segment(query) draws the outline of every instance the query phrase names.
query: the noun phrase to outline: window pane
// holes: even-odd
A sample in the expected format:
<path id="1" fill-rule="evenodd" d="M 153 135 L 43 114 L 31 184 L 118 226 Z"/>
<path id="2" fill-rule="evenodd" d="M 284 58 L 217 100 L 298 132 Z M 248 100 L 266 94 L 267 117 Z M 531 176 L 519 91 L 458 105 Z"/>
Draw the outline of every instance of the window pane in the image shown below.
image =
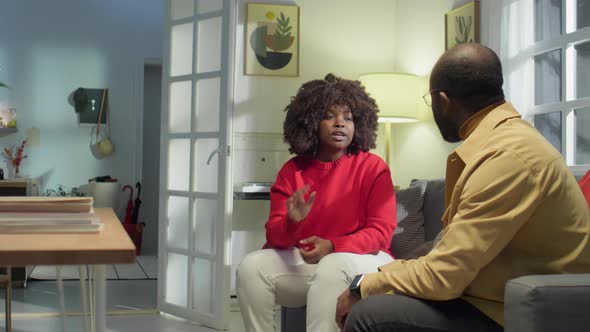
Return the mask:
<path id="1" fill-rule="evenodd" d="M 195 127 L 197 132 L 210 131 L 216 132 L 219 131 L 220 98 L 220 77 L 204 79 L 197 81 L 196 90 L 196 112 L 194 117 Z"/>
<path id="2" fill-rule="evenodd" d="M 534 57 L 535 61 L 535 105 L 559 102 L 561 99 L 561 49 L 557 49 L 546 53 L 540 54 Z"/>
<path id="3" fill-rule="evenodd" d="M 590 26 L 590 0 L 577 0 L 577 29 L 581 29 Z"/>
<path id="4" fill-rule="evenodd" d="M 172 139 L 169 141 L 168 172 L 168 190 L 188 191 L 189 189 L 190 156 L 190 139 Z"/>
<path id="5" fill-rule="evenodd" d="M 165 301 L 172 304 L 182 307 L 186 307 L 188 304 L 187 299 L 188 291 L 187 287 L 188 273 L 188 257 L 183 255 L 169 253 L 168 257 L 166 273 L 166 281 Z"/>
<path id="6" fill-rule="evenodd" d="M 578 109 L 574 111 L 575 118 L 576 136 L 575 159 L 575 165 L 585 165 L 590 164 L 590 108 L 585 108 L 583 109 Z"/>
<path id="7" fill-rule="evenodd" d="M 541 134 L 561 153 L 562 139 L 562 130 L 561 111 L 556 112 L 534 115 L 534 125 Z"/>
<path id="8" fill-rule="evenodd" d="M 168 200 L 167 213 L 167 247 L 188 250 L 189 219 L 189 198 L 183 197 L 170 196 Z"/>
<path id="9" fill-rule="evenodd" d="M 195 141 L 194 169 L 193 167 L 194 190 L 199 192 L 218 193 L 219 156 L 219 149 L 219 143 L 218 139 L 210 138 L 212 139 L 199 139 Z"/>
<path id="10" fill-rule="evenodd" d="M 537 42 L 561 35 L 561 0 L 534 0 L 535 24 L 535 41 Z"/>
<path id="11" fill-rule="evenodd" d="M 194 257 L 192 269 L 194 270 L 193 276 L 193 309 L 199 312 L 207 313 L 213 315 L 214 313 L 215 293 L 214 295 L 215 287 L 217 282 L 215 274 L 215 263 L 210 260 L 198 258 Z"/>
<path id="12" fill-rule="evenodd" d="M 205 253 L 214 255 L 215 251 L 215 225 L 222 221 L 218 220 L 217 205 L 217 200 L 209 199 L 196 199 L 194 202 L 194 209 L 195 213 L 193 214 L 194 224 L 194 248 L 198 251 Z"/>
<path id="13" fill-rule="evenodd" d="M 590 97 L 590 42 L 586 42 L 575 46 L 576 54 L 576 65 L 577 67 L 575 71 L 576 75 L 576 98 Z"/>
<path id="14" fill-rule="evenodd" d="M 197 3 L 198 13 L 201 14 L 207 13 L 223 9 L 223 1 L 219 0 L 198 0 Z"/>
<path id="15" fill-rule="evenodd" d="M 223 38 L 222 33 L 222 17 L 219 16 L 214 18 L 209 19 L 199 22 L 198 29 L 198 37 L 196 53 L 197 55 L 197 70 L 199 73 L 206 72 L 221 70 L 222 48 L 222 42 Z"/>
<path id="16" fill-rule="evenodd" d="M 172 0 L 170 4 L 171 8 L 171 17 L 173 20 L 180 19 L 193 16 L 194 10 L 194 0 Z"/>
<path id="17" fill-rule="evenodd" d="M 192 81 L 184 81 L 182 82 L 175 82 L 170 85 L 169 110 L 169 130 L 171 133 L 188 132 L 190 131 L 191 107 L 191 97 Z"/>
<path id="18" fill-rule="evenodd" d="M 190 74 L 192 70 L 192 63 L 193 55 L 192 51 L 194 26 L 191 22 L 187 24 L 178 25 L 171 27 L 170 56 L 170 75 L 173 76 Z"/>

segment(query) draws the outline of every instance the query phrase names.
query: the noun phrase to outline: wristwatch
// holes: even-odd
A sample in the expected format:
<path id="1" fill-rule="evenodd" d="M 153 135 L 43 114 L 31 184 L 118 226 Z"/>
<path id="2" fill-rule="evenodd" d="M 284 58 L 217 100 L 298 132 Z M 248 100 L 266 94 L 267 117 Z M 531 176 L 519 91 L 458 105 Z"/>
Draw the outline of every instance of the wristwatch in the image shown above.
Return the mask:
<path id="1" fill-rule="evenodd" d="M 351 294 L 358 299 L 362 299 L 361 292 L 361 282 L 365 275 L 363 274 L 359 274 L 354 277 L 350 285 L 349 284 L 349 289 Z"/>

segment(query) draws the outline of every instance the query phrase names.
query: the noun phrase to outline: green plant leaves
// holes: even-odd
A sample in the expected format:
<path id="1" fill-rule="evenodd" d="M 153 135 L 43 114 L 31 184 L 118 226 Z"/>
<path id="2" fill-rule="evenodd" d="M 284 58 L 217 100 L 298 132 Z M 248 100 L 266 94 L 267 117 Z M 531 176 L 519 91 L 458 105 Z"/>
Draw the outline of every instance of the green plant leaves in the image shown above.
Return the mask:
<path id="1" fill-rule="evenodd" d="M 275 34 L 278 38 L 290 37 L 291 35 L 290 30 L 291 32 L 292 26 L 288 24 L 290 23 L 290 18 L 285 16 L 283 12 L 281 12 L 279 17 L 277 17 L 277 24 L 278 22 L 277 30 Z"/>
<path id="2" fill-rule="evenodd" d="M 2 82 L 0 82 L 0 87 L 8 88 L 8 86 Z"/>
<path id="3" fill-rule="evenodd" d="M 65 186 L 60 184 L 56 189 L 46 189 L 44 196 L 50 196 L 71 197 L 83 197 L 87 195 L 82 191 L 81 191 L 79 187 L 73 187 L 70 189 Z"/>

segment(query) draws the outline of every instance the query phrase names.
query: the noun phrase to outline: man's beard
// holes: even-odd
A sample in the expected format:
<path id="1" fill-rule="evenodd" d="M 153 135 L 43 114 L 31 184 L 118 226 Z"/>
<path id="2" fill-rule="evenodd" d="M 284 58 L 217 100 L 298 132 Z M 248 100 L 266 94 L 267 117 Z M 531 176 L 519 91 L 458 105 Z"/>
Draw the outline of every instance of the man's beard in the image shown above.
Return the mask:
<path id="1" fill-rule="evenodd" d="M 453 143 L 461 141 L 461 139 L 459 136 L 459 130 L 455 124 L 447 117 L 444 116 L 442 112 L 437 111 L 433 111 L 433 116 L 441 134 L 444 140 L 448 142 Z"/>

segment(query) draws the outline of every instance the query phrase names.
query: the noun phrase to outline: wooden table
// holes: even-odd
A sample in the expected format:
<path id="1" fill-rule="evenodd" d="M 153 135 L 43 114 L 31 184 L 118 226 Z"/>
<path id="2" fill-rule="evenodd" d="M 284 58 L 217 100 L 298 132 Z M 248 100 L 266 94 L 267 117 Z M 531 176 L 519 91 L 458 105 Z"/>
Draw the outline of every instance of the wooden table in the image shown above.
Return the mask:
<path id="1" fill-rule="evenodd" d="M 0 266 L 25 265 L 83 265 L 90 264 L 95 265 L 93 271 L 95 283 L 95 299 L 96 331 L 104 331 L 106 327 L 106 273 L 105 264 L 126 264 L 135 262 L 135 247 L 111 208 L 98 208 L 94 211 L 104 224 L 102 231 L 95 233 L 54 233 L 32 234 L 0 234 Z"/>

